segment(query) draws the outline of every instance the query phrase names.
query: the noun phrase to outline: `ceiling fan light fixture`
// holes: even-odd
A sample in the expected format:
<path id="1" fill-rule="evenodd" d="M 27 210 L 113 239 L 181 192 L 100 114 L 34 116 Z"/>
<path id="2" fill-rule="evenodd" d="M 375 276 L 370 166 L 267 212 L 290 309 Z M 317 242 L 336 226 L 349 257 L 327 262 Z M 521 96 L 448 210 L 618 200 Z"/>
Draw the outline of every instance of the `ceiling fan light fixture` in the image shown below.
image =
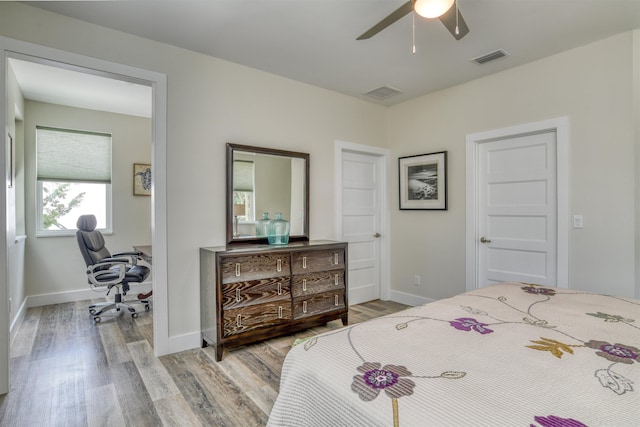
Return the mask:
<path id="1" fill-rule="evenodd" d="M 442 15 L 450 9 L 454 2 L 454 0 L 414 0 L 414 4 L 413 4 L 415 12 L 419 15 L 426 18 L 436 18 Z"/>

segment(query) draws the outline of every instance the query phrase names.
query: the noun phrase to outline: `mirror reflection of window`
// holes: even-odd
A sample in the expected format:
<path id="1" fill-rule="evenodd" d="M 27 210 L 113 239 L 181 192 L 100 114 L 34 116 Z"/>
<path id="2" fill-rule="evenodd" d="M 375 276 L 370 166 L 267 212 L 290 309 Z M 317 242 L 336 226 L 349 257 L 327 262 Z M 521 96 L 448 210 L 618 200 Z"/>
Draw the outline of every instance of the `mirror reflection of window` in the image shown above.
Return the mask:
<path id="1" fill-rule="evenodd" d="M 254 194 L 255 173 L 254 162 L 242 160 L 234 160 L 233 197 L 234 210 L 236 210 L 235 206 L 240 205 L 244 205 L 244 214 L 238 217 L 239 223 L 253 223 L 255 219 L 254 198 Z"/>

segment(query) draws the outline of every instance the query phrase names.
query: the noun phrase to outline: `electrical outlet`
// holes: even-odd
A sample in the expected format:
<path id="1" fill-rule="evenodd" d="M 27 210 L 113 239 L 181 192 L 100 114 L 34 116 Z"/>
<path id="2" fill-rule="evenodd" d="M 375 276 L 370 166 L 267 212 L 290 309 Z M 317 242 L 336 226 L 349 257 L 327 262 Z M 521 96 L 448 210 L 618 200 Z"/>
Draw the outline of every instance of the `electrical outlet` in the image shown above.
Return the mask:
<path id="1" fill-rule="evenodd" d="M 414 286 L 420 286 L 421 284 L 421 277 L 418 275 L 414 275 Z"/>

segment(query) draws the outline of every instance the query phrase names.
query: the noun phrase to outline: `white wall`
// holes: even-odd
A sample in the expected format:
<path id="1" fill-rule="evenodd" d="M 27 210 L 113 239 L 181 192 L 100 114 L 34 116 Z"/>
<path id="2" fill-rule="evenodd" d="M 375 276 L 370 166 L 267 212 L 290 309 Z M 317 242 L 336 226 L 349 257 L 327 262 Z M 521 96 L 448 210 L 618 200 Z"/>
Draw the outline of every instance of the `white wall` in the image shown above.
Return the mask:
<path id="1" fill-rule="evenodd" d="M 167 191 L 169 336 L 199 336 L 198 291 L 199 287 L 198 247 L 225 244 L 225 142 L 230 142 L 310 153 L 310 235 L 312 239 L 333 238 L 334 223 L 333 182 L 333 142 L 339 140 L 390 148 L 393 157 L 449 150 L 449 211 L 440 212 L 408 212 L 391 208 L 392 246 L 392 283 L 395 290 L 438 299 L 464 291 L 465 158 L 464 143 L 466 134 L 567 115 L 571 121 L 571 212 L 585 215 L 585 229 L 570 231 L 570 278 L 572 287 L 632 296 L 634 287 L 635 181 L 632 68 L 632 35 L 628 33 L 398 105 L 390 109 L 210 57 L 60 16 L 14 2 L 0 2 L 0 35 L 166 74 L 168 83 L 167 152 Z M 397 166 L 393 161 L 388 183 L 392 205 L 397 198 Z M 422 275 L 423 287 L 413 287 L 413 274 Z"/>
<path id="2" fill-rule="evenodd" d="M 151 213 L 150 196 L 133 196 L 133 163 L 150 163 L 151 153 L 151 119 L 75 108 L 31 101 L 25 103 L 25 149 L 27 233 L 26 256 L 28 268 L 26 272 L 27 294 L 31 296 L 88 289 L 85 266 L 74 236 L 36 237 L 35 223 L 36 219 L 36 201 L 35 126 L 46 126 L 108 133 L 112 134 L 112 210 L 113 234 L 105 236 L 106 246 L 113 252 L 131 251 L 133 245 L 151 245 Z"/>
<path id="3" fill-rule="evenodd" d="M 210 57 L 67 18 L 14 2 L 0 2 L 0 35 L 166 74 L 168 83 L 167 142 L 167 210 L 169 335 L 173 337 L 190 336 L 196 343 L 199 338 L 199 301 L 199 247 L 225 244 L 225 143 L 230 142 L 310 153 L 310 235 L 312 239 L 334 238 L 333 196 L 333 144 L 336 139 L 382 147 L 386 145 L 386 109 L 380 106 Z"/>
<path id="4" fill-rule="evenodd" d="M 448 211 L 391 211 L 393 289 L 434 299 L 453 295 L 465 291 L 465 134 L 566 116 L 570 119 L 570 214 L 584 214 L 585 228 L 570 231 L 569 271 L 571 288 L 633 297 L 635 289 L 635 199 L 634 180 L 638 170 L 634 156 L 636 142 L 634 109 L 633 64 L 633 33 L 629 32 L 557 55 L 403 103 L 389 109 L 389 146 L 394 157 L 448 150 L 449 182 Z M 422 276 L 422 287 L 413 287 L 413 274 Z M 392 200 L 397 200 L 397 185 L 390 185 Z M 390 173 L 396 178 L 397 169 Z"/>
<path id="5" fill-rule="evenodd" d="M 24 236 L 17 236 L 24 233 L 24 199 L 23 195 L 24 185 L 23 162 L 23 126 L 20 120 L 24 113 L 24 100 L 21 93 L 12 67 L 7 67 L 7 132 L 13 138 L 14 162 L 14 180 L 12 188 L 7 188 L 7 240 L 8 262 L 9 319 L 11 330 L 11 336 L 14 337 L 24 312 L 21 308 L 24 304 L 27 294 L 24 275 L 25 269 L 25 243 Z"/>

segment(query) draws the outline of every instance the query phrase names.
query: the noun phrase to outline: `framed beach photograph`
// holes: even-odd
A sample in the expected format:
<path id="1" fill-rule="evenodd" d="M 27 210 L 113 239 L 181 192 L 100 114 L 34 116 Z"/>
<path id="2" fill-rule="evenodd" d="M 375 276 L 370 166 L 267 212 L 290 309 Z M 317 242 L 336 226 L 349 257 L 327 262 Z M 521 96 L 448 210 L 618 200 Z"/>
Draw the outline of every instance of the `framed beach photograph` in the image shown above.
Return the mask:
<path id="1" fill-rule="evenodd" d="M 133 194 L 135 195 L 150 196 L 151 194 L 152 177 L 151 172 L 151 164 L 144 164 L 134 163 L 133 180 Z"/>
<path id="2" fill-rule="evenodd" d="M 399 158 L 399 206 L 401 210 L 447 210 L 447 151 L 404 157 Z"/>

